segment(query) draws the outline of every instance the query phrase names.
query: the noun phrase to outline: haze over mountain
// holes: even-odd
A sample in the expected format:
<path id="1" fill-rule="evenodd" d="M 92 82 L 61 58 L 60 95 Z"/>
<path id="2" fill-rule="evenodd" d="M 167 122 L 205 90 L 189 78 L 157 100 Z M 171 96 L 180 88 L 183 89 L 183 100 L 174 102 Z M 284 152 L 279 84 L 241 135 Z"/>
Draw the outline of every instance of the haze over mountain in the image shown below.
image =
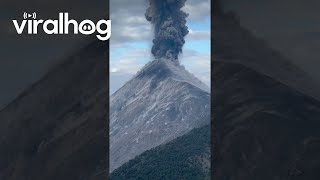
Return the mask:
<path id="1" fill-rule="evenodd" d="M 210 123 L 210 99 L 209 88 L 191 74 L 185 70 L 183 66 L 178 65 L 174 62 L 166 59 L 159 59 L 149 63 L 128 82 L 111 96 L 110 101 L 110 171 L 112 171 L 126 162 L 145 151 L 162 144 L 170 141 L 186 133 L 195 128 L 203 126 Z"/>

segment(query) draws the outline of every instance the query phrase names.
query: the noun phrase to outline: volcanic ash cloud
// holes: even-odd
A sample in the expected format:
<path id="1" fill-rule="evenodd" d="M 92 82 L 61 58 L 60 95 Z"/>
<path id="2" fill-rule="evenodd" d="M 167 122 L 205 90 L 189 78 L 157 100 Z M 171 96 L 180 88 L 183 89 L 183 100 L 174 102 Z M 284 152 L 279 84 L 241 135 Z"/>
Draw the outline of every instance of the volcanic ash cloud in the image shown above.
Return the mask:
<path id="1" fill-rule="evenodd" d="M 149 0 L 149 6 L 146 11 L 145 15 L 146 19 L 152 23 L 154 27 L 154 33 L 153 46 L 151 51 L 156 59 L 164 58 L 169 59 L 178 63 L 178 55 L 182 52 L 182 48 L 185 42 L 185 36 L 189 33 L 188 28 L 186 25 L 188 14 L 180 9 L 185 6 L 186 0 Z"/>

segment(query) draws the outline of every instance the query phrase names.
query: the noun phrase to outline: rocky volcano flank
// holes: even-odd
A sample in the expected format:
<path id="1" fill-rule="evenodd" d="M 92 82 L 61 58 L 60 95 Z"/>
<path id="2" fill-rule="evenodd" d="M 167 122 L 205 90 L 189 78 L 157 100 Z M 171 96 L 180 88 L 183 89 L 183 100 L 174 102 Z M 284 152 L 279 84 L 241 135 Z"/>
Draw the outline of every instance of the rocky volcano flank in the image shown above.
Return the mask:
<path id="1" fill-rule="evenodd" d="M 121 88 L 111 96 L 110 103 L 110 170 L 112 171 L 126 162 L 145 151 L 161 144 L 166 143 L 184 134 L 197 127 L 209 124 L 210 120 L 210 97 L 209 88 L 191 74 L 185 70 L 183 66 L 177 65 L 171 61 L 165 60 L 155 60 L 149 63 L 128 82 Z"/>

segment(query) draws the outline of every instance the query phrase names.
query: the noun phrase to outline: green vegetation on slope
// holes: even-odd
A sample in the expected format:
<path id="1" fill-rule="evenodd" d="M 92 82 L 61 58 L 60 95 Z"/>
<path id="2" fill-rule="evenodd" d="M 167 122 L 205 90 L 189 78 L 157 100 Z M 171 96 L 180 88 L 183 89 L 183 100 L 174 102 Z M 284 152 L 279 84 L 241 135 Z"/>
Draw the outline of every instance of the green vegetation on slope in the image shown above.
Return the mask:
<path id="1" fill-rule="evenodd" d="M 114 171 L 110 176 L 110 180 L 150 180 L 148 179 L 157 180 L 201 180 L 210 179 L 210 125 L 204 127 L 195 129 L 185 135 L 178 138 L 164 145 L 159 146 L 143 153 Z"/>

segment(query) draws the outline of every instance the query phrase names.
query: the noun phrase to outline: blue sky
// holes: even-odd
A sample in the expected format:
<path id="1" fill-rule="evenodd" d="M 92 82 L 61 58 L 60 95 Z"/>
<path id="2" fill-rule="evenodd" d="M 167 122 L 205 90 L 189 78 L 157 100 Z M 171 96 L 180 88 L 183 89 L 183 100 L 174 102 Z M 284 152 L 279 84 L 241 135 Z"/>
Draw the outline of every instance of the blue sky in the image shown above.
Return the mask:
<path id="1" fill-rule="evenodd" d="M 114 92 L 126 82 L 140 69 L 149 61 L 153 60 L 150 50 L 152 46 L 153 33 L 152 26 L 144 17 L 144 12 L 148 5 L 146 0 L 134 0 L 134 4 L 132 0 L 110 0 L 110 6 L 112 25 L 112 36 L 110 40 L 110 93 Z M 186 38 L 186 43 L 183 50 L 183 53 L 180 57 L 180 61 L 186 68 L 188 70 L 201 80 L 210 86 L 210 0 L 188 0 L 184 9 L 189 15 L 187 21 L 187 25 L 190 31 Z"/>

